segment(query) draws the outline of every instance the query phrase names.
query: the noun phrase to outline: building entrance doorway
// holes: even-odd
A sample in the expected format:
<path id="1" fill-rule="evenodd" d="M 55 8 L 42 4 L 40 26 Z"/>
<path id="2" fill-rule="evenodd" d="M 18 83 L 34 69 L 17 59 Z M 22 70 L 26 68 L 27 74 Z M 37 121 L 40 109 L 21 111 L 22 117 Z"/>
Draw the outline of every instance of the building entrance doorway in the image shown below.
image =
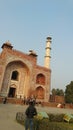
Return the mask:
<path id="1" fill-rule="evenodd" d="M 16 88 L 10 87 L 8 97 L 15 97 L 15 94 Z"/>

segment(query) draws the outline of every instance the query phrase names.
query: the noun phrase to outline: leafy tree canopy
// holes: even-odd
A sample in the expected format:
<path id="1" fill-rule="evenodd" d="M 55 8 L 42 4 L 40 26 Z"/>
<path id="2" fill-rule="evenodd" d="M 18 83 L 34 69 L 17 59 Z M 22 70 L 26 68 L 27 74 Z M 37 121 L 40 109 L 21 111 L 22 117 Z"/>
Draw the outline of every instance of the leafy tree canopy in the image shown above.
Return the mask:
<path id="1" fill-rule="evenodd" d="M 68 103 L 73 103 L 73 81 L 71 81 L 70 84 L 67 85 L 65 91 L 65 102 Z"/>
<path id="2" fill-rule="evenodd" d="M 60 96 L 64 96 L 64 91 L 62 89 L 56 88 L 58 89 L 53 88 L 52 90 L 52 94 L 53 96 L 57 95 Z"/>

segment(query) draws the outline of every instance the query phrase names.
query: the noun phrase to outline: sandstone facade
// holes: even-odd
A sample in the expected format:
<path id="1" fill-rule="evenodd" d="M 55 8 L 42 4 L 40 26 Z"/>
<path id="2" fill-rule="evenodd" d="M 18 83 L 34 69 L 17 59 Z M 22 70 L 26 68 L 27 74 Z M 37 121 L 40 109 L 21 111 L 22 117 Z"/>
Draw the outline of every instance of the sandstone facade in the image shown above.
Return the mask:
<path id="1" fill-rule="evenodd" d="M 50 90 L 51 73 L 51 70 L 45 67 L 37 65 L 37 57 L 36 53 L 31 50 L 28 54 L 15 50 L 12 45 L 8 42 L 7 42 L 2 45 L 2 52 L 0 54 L 0 96 L 5 96 L 14 98 L 15 97 L 20 98 L 29 97 L 33 95 L 34 96 L 38 99 L 41 100 L 47 101 L 49 100 Z"/>

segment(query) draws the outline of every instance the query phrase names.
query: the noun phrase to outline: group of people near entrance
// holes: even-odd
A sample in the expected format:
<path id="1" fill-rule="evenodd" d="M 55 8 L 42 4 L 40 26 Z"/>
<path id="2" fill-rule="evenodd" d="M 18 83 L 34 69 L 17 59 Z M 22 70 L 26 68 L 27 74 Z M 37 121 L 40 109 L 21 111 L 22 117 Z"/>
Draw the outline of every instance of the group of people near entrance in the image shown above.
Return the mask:
<path id="1" fill-rule="evenodd" d="M 36 98 L 32 97 L 29 97 L 25 98 L 25 96 L 22 100 L 22 104 L 24 104 L 28 105 L 31 100 L 35 103 L 36 103 Z"/>

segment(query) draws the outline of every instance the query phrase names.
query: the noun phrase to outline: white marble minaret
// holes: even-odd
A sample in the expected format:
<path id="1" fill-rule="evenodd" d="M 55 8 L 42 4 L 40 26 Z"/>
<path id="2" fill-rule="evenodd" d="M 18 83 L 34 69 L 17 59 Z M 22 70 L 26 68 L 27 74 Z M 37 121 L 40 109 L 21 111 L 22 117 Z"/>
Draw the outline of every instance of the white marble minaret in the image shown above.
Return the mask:
<path id="1" fill-rule="evenodd" d="M 51 40 L 52 38 L 51 37 L 47 37 L 46 46 L 45 50 L 46 48 L 45 59 L 44 66 L 49 69 L 50 69 L 50 58 L 51 58 L 50 54 L 51 46 L 50 48 L 51 44 Z"/>

